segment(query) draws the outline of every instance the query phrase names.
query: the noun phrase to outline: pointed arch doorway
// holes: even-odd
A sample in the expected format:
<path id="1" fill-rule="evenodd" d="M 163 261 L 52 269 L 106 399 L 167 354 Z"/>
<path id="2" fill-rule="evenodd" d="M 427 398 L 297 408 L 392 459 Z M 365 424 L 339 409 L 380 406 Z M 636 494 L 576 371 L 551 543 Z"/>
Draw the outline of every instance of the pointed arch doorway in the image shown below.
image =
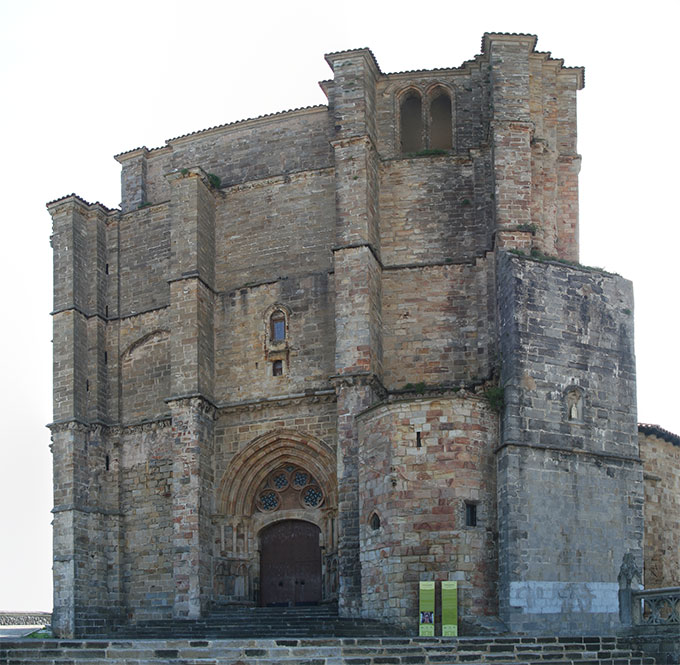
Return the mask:
<path id="1" fill-rule="evenodd" d="M 320 603 L 322 596 L 322 570 L 319 526 L 302 520 L 283 520 L 265 527 L 260 533 L 260 570 L 261 606 L 287 606 L 314 605 Z"/>

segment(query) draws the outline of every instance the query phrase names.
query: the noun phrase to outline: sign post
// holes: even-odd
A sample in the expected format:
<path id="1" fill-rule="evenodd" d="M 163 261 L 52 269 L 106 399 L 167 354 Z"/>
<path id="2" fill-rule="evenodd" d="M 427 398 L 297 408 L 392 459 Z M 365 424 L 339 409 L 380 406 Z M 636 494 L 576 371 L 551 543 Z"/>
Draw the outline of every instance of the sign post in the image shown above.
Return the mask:
<path id="1" fill-rule="evenodd" d="M 458 636 L 458 621 L 457 598 L 457 581 L 442 581 L 442 636 Z"/>
<path id="2" fill-rule="evenodd" d="M 419 636 L 434 636 L 435 618 L 435 581 L 420 581 L 420 588 L 419 613 Z"/>

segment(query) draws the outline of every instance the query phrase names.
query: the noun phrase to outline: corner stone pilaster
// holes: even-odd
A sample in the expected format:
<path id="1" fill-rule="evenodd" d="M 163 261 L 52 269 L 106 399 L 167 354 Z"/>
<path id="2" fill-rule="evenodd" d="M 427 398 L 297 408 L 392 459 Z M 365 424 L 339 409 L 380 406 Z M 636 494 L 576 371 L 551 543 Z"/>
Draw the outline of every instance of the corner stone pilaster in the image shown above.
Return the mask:
<path id="1" fill-rule="evenodd" d="M 361 615 L 360 517 L 359 488 L 359 443 L 356 416 L 374 403 L 382 388 L 373 377 L 366 375 L 334 377 L 337 397 L 338 429 L 337 469 L 338 489 L 338 535 L 339 585 L 338 603 L 340 616 L 357 617 Z"/>
<path id="2" fill-rule="evenodd" d="M 532 172 L 531 140 L 534 128 L 529 108 L 530 90 L 529 56 L 537 39 L 530 35 L 515 35 L 491 34 L 484 37 L 484 49 L 488 54 L 491 72 L 493 117 L 492 124 L 493 148 L 493 162 L 495 181 L 496 223 L 499 233 L 497 237 L 498 243 L 501 247 L 525 249 L 514 245 L 514 237 L 503 232 L 516 230 L 518 226 L 531 224 Z M 519 242 L 524 243 L 526 238 L 522 237 Z"/>
<path id="3" fill-rule="evenodd" d="M 198 618 L 205 613 L 210 594 L 211 566 L 211 526 L 212 498 L 214 481 L 212 467 L 215 408 L 210 402 L 200 397 L 170 400 L 173 434 L 173 572 L 175 591 L 173 614 L 175 618 L 187 619 Z"/>
<path id="4" fill-rule="evenodd" d="M 171 410 L 173 434 L 173 574 L 175 589 L 173 616 L 183 619 L 199 618 L 206 611 L 210 592 L 212 540 L 211 521 L 213 494 L 214 407 L 212 402 L 214 365 L 214 239 L 215 205 L 214 193 L 205 173 L 199 167 L 167 174 L 172 190 L 171 204 L 170 342 L 172 371 L 172 396 L 166 400 Z"/>
<path id="5" fill-rule="evenodd" d="M 336 246 L 334 250 L 336 340 L 335 355 L 338 431 L 337 474 L 339 501 L 338 522 L 339 610 L 342 616 L 357 617 L 361 615 L 361 565 L 359 553 L 360 509 L 358 485 L 359 447 L 356 416 L 374 402 L 376 386 L 380 385 L 382 374 L 382 353 L 381 276 L 379 218 L 379 159 L 376 148 L 375 105 L 377 80 L 382 75 L 370 51 L 361 49 L 326 55 L 334 74 L 331 110 L 334 120 L 335 137 L 331 144 L 334 150 L 336 209 Z"/>

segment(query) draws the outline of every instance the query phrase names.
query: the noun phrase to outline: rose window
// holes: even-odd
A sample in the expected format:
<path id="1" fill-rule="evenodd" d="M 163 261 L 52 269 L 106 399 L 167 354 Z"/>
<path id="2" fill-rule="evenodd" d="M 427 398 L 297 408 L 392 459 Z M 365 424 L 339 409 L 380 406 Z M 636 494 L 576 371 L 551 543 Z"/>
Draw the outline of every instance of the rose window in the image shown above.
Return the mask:
<path id="1" fill-rule="evenodd" d="M 308 507 L 316 507 L 320 505 L 323 499 L 323 496 L 319 487 L 313 486 L 304 490 L 302 496 L 303 504 Z"/>
<path id="2" fill-rule="evenodd" d="M 283 472 L 278 472 L 280 473 L 275 474 L 273 480 L 273 485 L 276 490 L 280 491 L 286 488 L 289 483 L 287 474 Z"/>
<path id="3" fill-rule="evenodd" d="M 279 497 L 277 493 L 272 491 L 265 491 L 260 494 L 258 498 L 258 503 L 261 510 L 266 511 L 271 511 L 275 510 L 279 507 L 280 503 Z"/>
<path id="4" fill-rule="evenodd" d="M 317 509 L 323 504 L 325 497 L 322 489 L 316 482 L 313 477 L 306 469 L 289 464 L 276 469 L 270 473 L 262 484 L 257 494 L 256 507 L 260 512 L 269 512 L 288 509 Z"/>
<path id="5" fill-rule="evenodd" d="M 299 489 L 303 488 L 308 483 L 309 479 L 309 474 L 302 470 L 298 470 L 294 475 L 293 486 L 294 488 Z"/>

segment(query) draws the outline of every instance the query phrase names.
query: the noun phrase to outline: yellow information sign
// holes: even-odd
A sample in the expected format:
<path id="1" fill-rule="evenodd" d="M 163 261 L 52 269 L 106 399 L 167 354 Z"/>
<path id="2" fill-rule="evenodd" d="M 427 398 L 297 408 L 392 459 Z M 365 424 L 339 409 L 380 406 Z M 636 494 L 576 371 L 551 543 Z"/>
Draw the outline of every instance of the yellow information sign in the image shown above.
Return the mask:
<path id="1" fill-rule="evenodd" d="M 419 614 L 419 636 L 434 636 L 435 618 L 435 581 L 422 581 L 420 585 Z"/>
<path id="2" fill-rule="evenodd" d="M 443 581 L 441 594 L 442 602 L 442 636 L 458 636 L 458 621 L 457 598 L 457 581 Z"/>

